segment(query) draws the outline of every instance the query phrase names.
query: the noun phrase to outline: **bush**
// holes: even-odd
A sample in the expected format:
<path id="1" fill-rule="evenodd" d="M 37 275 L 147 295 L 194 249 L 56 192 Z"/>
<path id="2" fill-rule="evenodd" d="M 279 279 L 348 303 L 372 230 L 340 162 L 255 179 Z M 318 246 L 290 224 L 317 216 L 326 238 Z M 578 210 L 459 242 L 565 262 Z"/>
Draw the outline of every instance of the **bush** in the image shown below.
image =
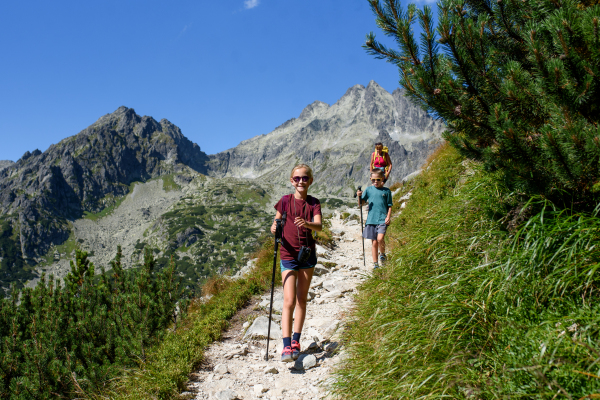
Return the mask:
<path id="1" fill-rule="evenodd" d="M 112 277 L 105 274 L 95 277 L 95 269 L 85 252 L 77 251 L 75 262 L 71 261 L 71 271 L 66 277 L 62 288 L 59 281 L 46 281 L 45 275 L 34 289 L 25 288 L 21 293 L 14 291 L 11 299 L 0 299 L 0 397 L 8 399 L 35 398 L 40 399 L 81 397 L 85 393 L 99 391 L 126 368 L 135 367 L 139 361 L 146 359 L 148 348 L 157 343 L 172 320 L 179 292 L 173 278 L 174 264 L 160 273 L 154 272 L 154 262 L 150 250 L 146 251 L 144 264 L 140 269 L 124 271 L 121 265 L 121 252 L 120 247 L 112 264 Z"/>

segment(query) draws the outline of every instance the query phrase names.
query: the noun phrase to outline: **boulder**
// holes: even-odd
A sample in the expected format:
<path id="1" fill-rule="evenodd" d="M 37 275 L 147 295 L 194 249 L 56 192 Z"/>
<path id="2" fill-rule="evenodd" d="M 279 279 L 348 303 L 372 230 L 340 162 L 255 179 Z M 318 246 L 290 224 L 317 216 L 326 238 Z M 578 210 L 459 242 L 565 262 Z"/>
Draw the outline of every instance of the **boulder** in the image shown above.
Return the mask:
<path id="1" fill-rule="evenodd" d="M 299 370 L 306 370 L 316 366 L 317 364 L 317 360 L 315 356 L 311 354 L 308 355 L 304 354 L 305 355 L 300 355 L 300 357 L 296 360 L 294 365 L 294 369 Z"/>
<path id="2" fill-rule="evenodd" d="M 248 328 L 244 336 L 244 340 L 258 340 L 267 338 L 268 332 L 268 327 L 269 321 L 268 317 L 264 316 L 260 316 L 254 320 L 253 324 Z M 281 331 L 279 326 L 275 323 L 271 323 L 270 339 L 281 339 L 282 337 Z"/>

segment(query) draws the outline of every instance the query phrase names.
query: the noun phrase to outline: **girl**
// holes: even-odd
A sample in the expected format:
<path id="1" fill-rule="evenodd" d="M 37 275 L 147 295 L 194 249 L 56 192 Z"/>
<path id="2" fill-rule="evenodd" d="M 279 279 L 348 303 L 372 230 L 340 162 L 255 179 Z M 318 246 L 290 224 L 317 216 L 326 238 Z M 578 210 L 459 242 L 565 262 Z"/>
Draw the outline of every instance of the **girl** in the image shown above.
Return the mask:
<path id="1" fill-rule="evenodd" d="M 392 169 L 392 165 L 391 160 L 386 147 L 385 148 L 381 142 L 377 142 L 375 145 L 375 152 L 372 153 L 371 158 L 370 167 L 370 171 L 381 170 L 384 174 L 384 183 L 386 182 L 390 174 Z"/>
<path id="2" fill-rule="evenodd" d="M 311 231 L 322 231 L 321 205 L 318 199 L 308 195 L 308 189 L 313 182 L 313 174 L 311 168 L 305 164 L 298 164 L 291 170 L 290 181 L 296 191 L 292 194 L 283 196 L 275 206 L 276 212 L 275 219 L 281 219 L 285 216 L 280 252 L 280 266 L 282 277 L 284 300 L 282 315 L 282 325 L 283 343 L 282 362 L 290 362 L 295 360 L 299 357 L 300 349 L 300 338 L 306 313 L 307 296 L 317 259 L 314 239 Z M 276 231 L 276 222 L 271 227 L 271 231 L 274 235 Z M 292 321 L 295 310 L 295 321 Z M 294 323 L 292 337 L 292 322 Z"/>

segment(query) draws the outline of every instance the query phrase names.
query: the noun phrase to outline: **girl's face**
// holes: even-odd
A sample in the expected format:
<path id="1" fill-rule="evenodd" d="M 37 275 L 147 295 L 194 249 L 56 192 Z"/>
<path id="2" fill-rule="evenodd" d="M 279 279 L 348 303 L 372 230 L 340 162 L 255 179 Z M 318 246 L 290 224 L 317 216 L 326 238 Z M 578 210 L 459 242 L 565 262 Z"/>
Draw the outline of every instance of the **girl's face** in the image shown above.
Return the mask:
<path id="1" fill-rule="evenodd" d="M 381 153 L 383 149 L 383 146 L 379 145 L 380 146 L 376 146 L 376 151 L 379 153 Z"/>
<path id="2" fill-rule="evenodd" d="M 306 168 L 299 168 L 293 172 L 292 176 L 290 179 L 290 181 L 295 188 L 297 192 L 306 192 L 311 184 L 313 180 L 309 177 Z"/>

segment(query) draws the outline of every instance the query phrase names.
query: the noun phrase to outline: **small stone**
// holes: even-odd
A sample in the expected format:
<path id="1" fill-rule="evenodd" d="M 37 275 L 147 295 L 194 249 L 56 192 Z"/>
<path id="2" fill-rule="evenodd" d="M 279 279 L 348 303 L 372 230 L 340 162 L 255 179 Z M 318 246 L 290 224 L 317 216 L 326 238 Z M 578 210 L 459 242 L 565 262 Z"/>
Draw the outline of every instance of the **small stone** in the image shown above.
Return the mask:
<path id="1" fill-rule="evenodd" d="M 264 369 L 264 373 L 267 374 L 278 374 L 278 372 L 279 372 L 275 366 L 268 366 Z"/>
<path id="2" fill-rule="evenodd" d="M 258 395 L 268 391 L 267 387 L 266 389 L 262 384 L 256 384 L 255 386 L 254 384 L 253 390 L 256 395 Z"/>
<path id="3" fill-rule="evenodd" d="M 228 389 L 216 393 L 214 397 L 218 400 L 240 400 L 240 398 L 238 394 L 234 390 Z"/>
<path id="4" fill-rule="evenodd" d="M 299 370 L 306 370 L 316 366 L 317 362 L 317 360 L 315 356 L 311 354 L 309 355 L 301 355 L 296 361 L 294 365 L 294 369 Z"/>
<path id="5" fill-rule="evenodd" d="M 216 374 L 223 375 L 229 373 L 227 365 L 223 364 L 219 364 L 215 366 L 213 370 Z"/>
<path id="6" fill-rule="evenodd" d="M 250 325 L 249 321 L 246 321 L 242 326 L 244 329 L 248 327 L 249 325 L 250 327 Z"/>

